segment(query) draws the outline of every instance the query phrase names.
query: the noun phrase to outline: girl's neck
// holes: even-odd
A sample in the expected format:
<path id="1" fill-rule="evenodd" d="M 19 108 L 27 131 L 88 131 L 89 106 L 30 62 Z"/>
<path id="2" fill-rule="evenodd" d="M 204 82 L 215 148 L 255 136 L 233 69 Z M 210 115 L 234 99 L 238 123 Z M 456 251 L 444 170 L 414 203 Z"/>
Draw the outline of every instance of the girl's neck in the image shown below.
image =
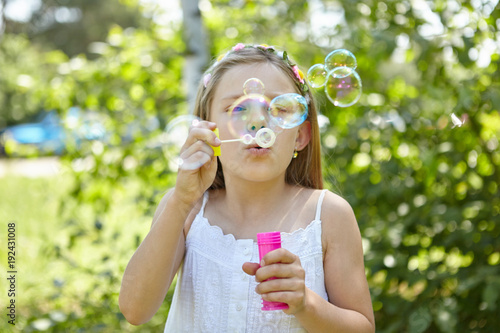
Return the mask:
<path id="1" fill-rule="evenodd" d="M 287 184 L 282 180 L 278 180 L 266 182 L 251 182 L 240 180 L 236 183 L 229 181 L 226 182 L 226 189 L 223 195 L 220 208 L 224 210 L 227 215 L 231 216 L 233 221 L 248 226 L 250 221 L 252 226 L 265 225 L 272 221 L 277 221 L 276 213 L 279 212 L 279 215 L 284 216 L 283 211 L 289 210 L 294 196 L 297 195 L 297 188 Z"/>

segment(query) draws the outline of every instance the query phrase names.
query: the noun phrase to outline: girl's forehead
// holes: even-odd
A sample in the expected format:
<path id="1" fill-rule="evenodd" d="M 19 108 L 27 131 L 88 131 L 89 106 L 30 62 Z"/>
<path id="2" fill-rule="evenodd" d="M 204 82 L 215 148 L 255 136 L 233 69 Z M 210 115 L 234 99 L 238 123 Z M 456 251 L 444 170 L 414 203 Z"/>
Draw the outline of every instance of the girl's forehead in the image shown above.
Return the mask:
<path id="1" fill-rule="evenodd" d="M 243 86 L 246 81 L 251 78 L 258 78 L 264 85 L 264 94 L 294 92 L 295 86 L 292 80 L 284 73 L 273 65 L 268 63 L 258 63 L 254 64 L 239 65 L 230 69 L 222 76 L 218 86 L 216 89 L 216 96 L 222 92 L 228 92 L 230 91 L 234 93 L 243 92 Z"/>

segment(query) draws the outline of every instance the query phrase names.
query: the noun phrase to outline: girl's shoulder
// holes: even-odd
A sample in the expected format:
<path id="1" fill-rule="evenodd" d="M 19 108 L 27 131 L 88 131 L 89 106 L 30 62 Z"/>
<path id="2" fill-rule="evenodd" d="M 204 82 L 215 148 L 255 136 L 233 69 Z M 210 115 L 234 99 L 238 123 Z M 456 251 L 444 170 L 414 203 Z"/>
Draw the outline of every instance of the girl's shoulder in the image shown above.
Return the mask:
<path id="1" fill-rule="evenodd" d="M 338 246 L 347 246 L 354 241 L 360 239 L 359 227 L 351 205 L 341 196 L 330 191 L 326 191 L 322 205 L 321 213 L 322 227 L 322 232 L 323 244 L 327 245 L 327 247 L 331 245 Z"/>
<path id="2" fill-rule="evenodd" d="M 305 195 L 311 198 L 311 201 L 316 202 L 320 206 L 321 212 L 321 217 L 322 221 L 327 221 L 327 223 L 331 222 L 339 218 L 343 219 L 353 211 L 349 203 L 344 198 L 337 194 L 326 189 L 306 189 Z"/>
<path id="3" fill-rule="evenodd" d="M 337 216 L 339 217 L 348 214 L 352 213 L 352 208 L 348 201 L 341 196 L 335 193 L 328 190 L 316 190 L 319 191 L 324 191 L 325 193 L 322 207 L 324 211 L 326 211 L 328 216 L 333 217 Z"/>

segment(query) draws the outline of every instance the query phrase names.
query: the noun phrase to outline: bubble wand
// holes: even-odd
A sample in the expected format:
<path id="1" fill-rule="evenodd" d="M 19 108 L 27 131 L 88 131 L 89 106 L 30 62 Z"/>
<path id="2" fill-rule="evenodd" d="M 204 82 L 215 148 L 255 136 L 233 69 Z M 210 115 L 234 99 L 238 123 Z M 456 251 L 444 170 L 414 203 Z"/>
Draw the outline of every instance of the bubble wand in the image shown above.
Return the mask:
<path id="1" fill-rule="evenodd" d="M 221 140 L 221 143 L 239 142 L 243 142 L 245 144 L 252 144 L 254 141 L 258 145 L 263 148 L 267 148 L 271 147 L 274 143 L 276 139 L 276 135 L 272 129 L 266 128 L 261 128 L 254 137 L 249 134 L 245 134 L 242 138 L 236 139 Z M 214 156 L 221 156 L 221 151 L 220 146 L 217 147 L 211 146 L 214 151 Z M 219 131 L 217 127 L 213 131 L 219 139 Z"/>

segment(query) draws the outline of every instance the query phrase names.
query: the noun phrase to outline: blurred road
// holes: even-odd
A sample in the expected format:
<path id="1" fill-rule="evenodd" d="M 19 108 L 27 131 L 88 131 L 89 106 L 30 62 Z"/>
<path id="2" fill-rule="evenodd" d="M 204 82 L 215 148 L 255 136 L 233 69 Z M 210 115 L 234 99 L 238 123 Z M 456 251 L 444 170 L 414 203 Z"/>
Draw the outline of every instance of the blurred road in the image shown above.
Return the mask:
<path id="1" fill-rule="evenodd" d="M 34 159 L 8 158 L 0 158 L 0 178 L 7 177 L 11 175 L 19 175 L 34 178 L 52 176 L 59 174 L 61 171 L 61 165 L 58 157 L 41 157 Z"/>

